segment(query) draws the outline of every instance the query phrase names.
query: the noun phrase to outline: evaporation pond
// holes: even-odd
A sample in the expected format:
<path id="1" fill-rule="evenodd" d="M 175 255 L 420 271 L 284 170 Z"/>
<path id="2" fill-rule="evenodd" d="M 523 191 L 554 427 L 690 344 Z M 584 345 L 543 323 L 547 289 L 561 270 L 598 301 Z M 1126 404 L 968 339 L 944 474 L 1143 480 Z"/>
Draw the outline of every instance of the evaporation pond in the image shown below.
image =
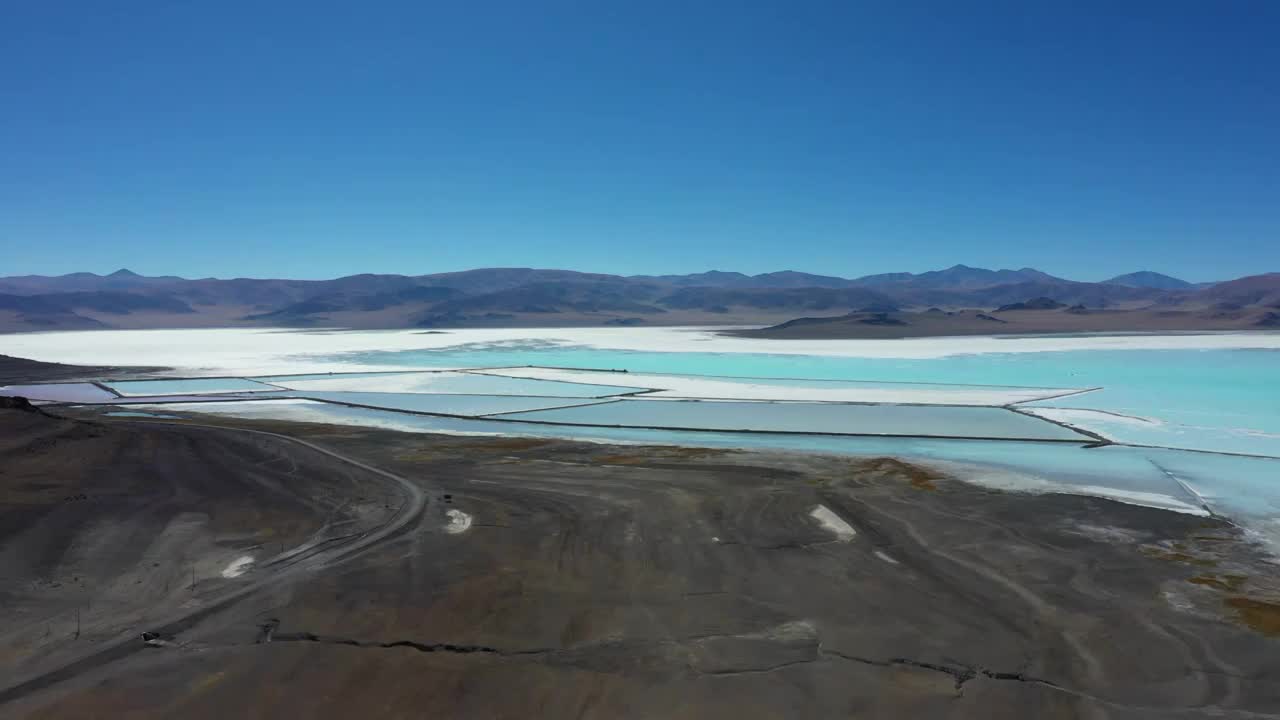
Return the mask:
<path id="1" fill-rule="evenodd" d="M 937 437 L 1086 441 L 1091 438 L 1059 425 L 999 408 L 942 406 L 863 405 L 824 403 L 772 403 L 693 401 L 624 400 L 605 404 L 519 413 L 497 418 L 558 423 L 637 427 L 737 431 L 820 433 Z"/>
<path id="2" fill-rule="evenodd" d="M 625 376 L 627 383 L 660 390 L 652 396 L 718 399 L 761 399 L 824 402 L 917 403 L 928 404 L 996 406 L 1062 396 L 1082 392 L 1077 388 L 1016 387 L 932 383 L 813 379 L 729 377 L 662 373 L 630 373 Z M 538 378 L 548 381 L 573 382 L 600 382 L 617 378 L 619 373 L 551 368 L 507 368 L 489 372 L 520 378 Z"/>
<path id="3" fill-rule="evenodd" d="M 415 372 L 396 374 L 360 374 L 304 377 L 272 380 L 273 384 L 297 390 L 402 393 L 433 393 L 591 398 L 638 392 L 647 388 L 508 377 L 495 375 L 443 371 L 445 372 Z"/>
<path id="4" fill-rule="evenodd" d="M 580 397 L 526 397 L 494 395 L 388 393 L 360 392 L 322 392 L 300 391 L 292 394 L 298 397 L 386 409 L 473 417 L 498 413 L 522 412 L 532 410 L 556 408 L 594 402 Z"/>
<path id="5" fill-rule="evenodd" d="M 275 391 L 279 388 L 263 383 L 241 378 L 198 378 L 190 379 L 120 381 L 104 383 L 109 387 L 124 396 L 140 396 L 248 392 L 262 392 Z"/>
<path id="6" fill-rule="evenodd" d="M 1142 449 L 1115 446 L 1089 450 L 1075 444 L 1050 442 L 1014 443 L 956 439 L 931 439 L 855 436 L 697 432 L 610 427 L 571 427 L 407 414 L 303 400 L 266 400 L 237 402 L 204 402 L 186 405 L 150 405 L 148 409 L 351 425 L 415 432 L 563 437 L 607 442 L 820 452 L 870 456 L 893 456 L 944 463 L 945 471 L 979 483 L 1007 489 L 1084 493 L 1182 511 L 1195 510 L 1195 500 L 1149 459 Z M 1176 457 L 1196 454 L 1163 450 L 1172 466 Z M 1225 462 L 1242 459 L 1217 455 Z"/>
<path id="7" fill-rule="evenodd" d="M 91 383 L 50 383 L 46 384 L 13 385 L 0 387 L 0 396 L 18 396 L 34 400 L 81 403 L 116 400 L 116 396 Z"/>

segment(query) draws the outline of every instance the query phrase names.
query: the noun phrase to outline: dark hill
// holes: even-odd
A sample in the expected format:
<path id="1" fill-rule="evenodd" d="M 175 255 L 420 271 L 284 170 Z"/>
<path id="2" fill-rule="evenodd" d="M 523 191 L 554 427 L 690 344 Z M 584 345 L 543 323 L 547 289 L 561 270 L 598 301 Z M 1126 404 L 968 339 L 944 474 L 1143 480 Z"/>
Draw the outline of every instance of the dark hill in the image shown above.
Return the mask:
<path id="1" fill-rule="evenodd" d="M 1280 273 L 1266 273 L 1217 284 L 1201 292 L 1201 296 L 1216 302 L 1225 302 L 1240 306 L 1259 305 L 1274 308 L 1280 308 Z"/>
<path id="2" fill-rule="evenodd" d="M 1146 288 L 1165 290 L 1189 290 L 1195 287 L 1192 283 L 1166 275 L 1150 271 L 1140 271 L 1114 277 L 1105 281 L 1106 284 L 1120 285 L 1129 287 Z"/>
<path id="3" fill-rule="evenodd" d="M 1003 305 L 995 310 L 998 312 L 1032 310 L 1053 310 L 1066 307 L 1066 304 L 1058 302 L 1046 297 L 1039 297 L 1027 301 Z M 1073 307 L 1083 307 L 1077 305 Z"/>

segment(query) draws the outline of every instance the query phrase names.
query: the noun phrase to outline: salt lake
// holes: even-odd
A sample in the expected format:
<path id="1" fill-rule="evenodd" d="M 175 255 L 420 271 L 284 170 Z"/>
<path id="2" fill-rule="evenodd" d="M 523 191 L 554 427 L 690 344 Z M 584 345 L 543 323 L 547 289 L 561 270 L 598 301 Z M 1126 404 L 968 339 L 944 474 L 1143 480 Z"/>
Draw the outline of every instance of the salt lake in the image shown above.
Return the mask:
<path id="1" fill-rule="evenodd" d="M 115 398 L 96 386 L 75 389 L 64 383 L 43 393 L 50 401 L 144 403 L 157 398 L 219 401 L 161 405 L 169 409 L 366 424 L 415 431 L 572 437 L 598 441 L 668 443 L 901 456 L 943 465 L 963 479 L 1011 489 L 1080 492 L 1192 512 L 1214 511 L 1235 518 L 1262 535 L 1280 535 L 1280 334 L 1133 335 L 794 341 L 730 338 L 704 328 L 592 328 L 572 329 L 458 330 L 436 335 L 410 331 L 174 330 L 43 333 L 4 336 L 0 352 L 40 360 L 78 364 L 168 365 L 180 383 L 144 385 L 117 382 L 106 385 L 129 398 Z M 936 435 L 939 428 L 971 426 L 980 419 L 1027 442 L 805 435 L 819 432 L 889 428 L 917 435 Z M 1091 439 L 1080 432 L 1119 443 L 1086 450 Z M 503 417 L 556 424 L 504 423 Z M 415 409 L 449 416 L 408 415 Z M 679 430 L 644 429 L 659 423 Z M 1079 438 L 1081 443 L 1038 442 Z"/>

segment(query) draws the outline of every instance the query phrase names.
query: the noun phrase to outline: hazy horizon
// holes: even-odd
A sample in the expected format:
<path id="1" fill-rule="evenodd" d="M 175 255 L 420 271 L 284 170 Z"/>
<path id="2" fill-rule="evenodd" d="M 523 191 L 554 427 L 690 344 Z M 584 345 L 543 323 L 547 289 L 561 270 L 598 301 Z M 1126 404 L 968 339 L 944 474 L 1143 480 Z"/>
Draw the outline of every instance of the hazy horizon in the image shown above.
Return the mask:
<path id="1" fill-rule="evenodd" d="M 353 269 L 332 275 L 301 277 L 267 273 L 244 273 L 220 276 L 208 275 L 185 275 L 175 272 L 143 273 L 129 267 L 118 267 L 110 270 L 94 269 L 82 269 L 61 273 L 9 273 L 0 277 L 40 276 L 54 277 L 83 273 L 106 277 L 122 271 L 146 277 L 179 277 L 185 280 L 215 279 L 226 280 L 242 278 L 272 280 L 320 281 L 359 275 L 386 275 L 419 276 L 496 269 L 526 269 L 521 266 L 488 266 L 484 267 L 462 267 L 454 269 L 433 269 L 422 271 L 403 269 L 382 272 Z M 1082 277 L 1070 276 L 1041 267 L 1021 266 L 984 267 L 965 263 L 955 263 L 945 267 L 934 267 L 915 270 L 890 270 L 882 272 L 907 272 L 918 275 L 926 272 L 941 271 L 963 266 L 973 269 L 995 271 L 1032 269 L 1066 280 L 1082 282 L 1103 282 L 1119 276 L 1140 272 L 1153 272 L 1193 283 L 1219 282 L 1272 272 L 1264 269 L 1238 276 L 1220 277 L 1207 280 L 1153 270 L 1146 267 L 1127 270 L 1098 277 Z M 803 270 L 791 267 L 752 272 L 721 268 L 699 269 L 682 271 L 644 273 L 623 273 L 589 270 L 572 267 L 529 266 L 527 269 L 542 270 L 552 270 L 631 277 L 696 275 L 711 272 L 738 273 L 749 276 L 781 272 L 795 272 L 823 276 L 856 279 L 881 273 L 838 274 L 829 272 Z"/>

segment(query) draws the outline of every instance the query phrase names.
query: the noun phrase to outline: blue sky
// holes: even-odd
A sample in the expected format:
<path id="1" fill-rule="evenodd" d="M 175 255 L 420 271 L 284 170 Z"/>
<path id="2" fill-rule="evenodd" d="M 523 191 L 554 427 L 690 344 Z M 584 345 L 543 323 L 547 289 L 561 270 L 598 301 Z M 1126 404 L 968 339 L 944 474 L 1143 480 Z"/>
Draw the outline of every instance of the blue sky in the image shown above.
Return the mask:
<path id="1" fill-rule="evenodd" d="M 425 273 L 488 266 L 556 267 L 622 274 L 793 269 L 846 276 L 950 266 L 1035 267 L 1069 277 L 1095 280 L 1142 267 L 1207 281 L 1280 268 L 1280 4 L 1268 0 L 1216 2 L 586 2 L 169 2 L 38 2 L 9 4 L 0 58 L 0 275 L 128 268 L 147 274 L 321 278 L 361 272 Z"/>

